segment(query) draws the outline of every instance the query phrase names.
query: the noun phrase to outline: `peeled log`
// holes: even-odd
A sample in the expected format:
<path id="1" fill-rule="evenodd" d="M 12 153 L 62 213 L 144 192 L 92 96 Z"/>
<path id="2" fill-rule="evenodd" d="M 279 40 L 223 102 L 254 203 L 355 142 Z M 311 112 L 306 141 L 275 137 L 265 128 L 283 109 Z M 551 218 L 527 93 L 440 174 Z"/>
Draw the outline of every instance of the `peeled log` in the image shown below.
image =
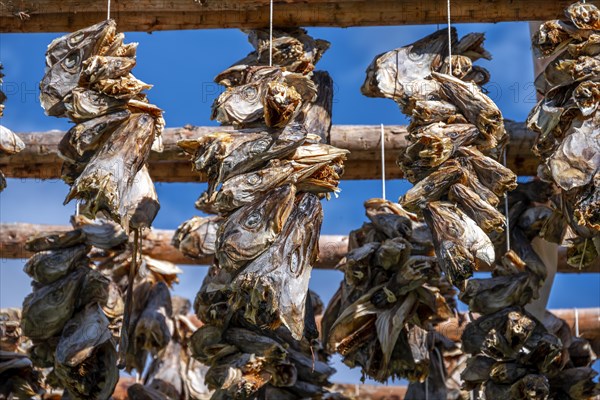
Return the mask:
<path id="1" fill-rule="evenodd" d="M 61 130 L 48 132 L 17 133 L 26 146 L 23 151 L 10 157 L 0 157 L 0 168 L 8 178 L 60 179 L 63 160 L 59 156 L 58 145 L 64 134 Z M 333 125 L 331 132 L 331 145 L 350 150 L 342 179 L 348 180 L 365 179 L 381 179 L 380 127 L 371 125 Z M 198 172 L 192 171 L 192 166 L 188 156 L 177 146 L 177 141 L 185 139 L 194 139 L 218 131 L 236 131 L 231 127 L 195 127 L 188 126 L 181 128 L 168 128 L 162 133 L 164 148 L 162 153 L 151 152 L 149 160 L 149 169 L 153 181 L 172 182 L 198 182 L 206 180 Z M 508 148 L 508 166 L 520 176 L 536 176 L 539 161 L 530 151 L 535 135 L 527 130 L 523 124 L 507 121 L 506 126 L 511 138 L 511 143 Z M 386 126 L 386 179 L 401 178 L 401 171 L 396 165 L 396 158 L 408 147 L 406 126 Z"/>
<path id="2" fill-rule="evenodd" d="M 0 258 L 8 259 L 27 258 L 33 255 L 23 247 L 28 237 L 39 233 L 53 231 L 66 231 L 72 228 L 67 225 L 50 225 L 19 223 L 2 223 L 0 227 Z M 193 259 L 185 256 L 177 249 L 171 245 L 171 239 L 175 231 L 171 230 L 152 229 L 145 231 L 143 243 L 143 253 L 158 260 L 169 261 L 176 264 L 193 265 L 212 265 L 212 257 L 206 257 L 198 259 Z M 319 242 L 319 261 L 314 267 L 318 269 L 334 269 L 337 263 L 347 254 L 348 236 L 332 235 L 322 235 Z M 561 248 L 559 255 L 559 263 L 558 272 L 569 273 L 585 272 L 583 273 L 600 272 L 600 259 L 591 267 L 580 271 L 566 264 L 565 257 L 565 249 Z M 481 272 L 486 272 L 482 268 Z"/>

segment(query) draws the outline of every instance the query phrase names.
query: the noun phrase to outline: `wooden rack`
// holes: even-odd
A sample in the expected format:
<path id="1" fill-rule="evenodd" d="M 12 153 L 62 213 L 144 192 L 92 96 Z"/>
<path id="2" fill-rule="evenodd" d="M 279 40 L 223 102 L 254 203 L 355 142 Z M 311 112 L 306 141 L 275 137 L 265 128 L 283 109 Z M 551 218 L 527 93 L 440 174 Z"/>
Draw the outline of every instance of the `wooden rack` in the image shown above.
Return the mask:
<path id="1" fill-rule="evenodd" d="M 120 31 L 146 31 L 225 28 L 263 28 L 268 26 L 269 0 L 112 0 L 112 15 L 118 22 Z M 446 0 L 274 0 L 274 25 L 278 27 L 307 26 L 347 27 L 356 26 L 383 26 L 417 24 L 437 24 L 446 22 Z M 77 30 L 106 18 L 106 3 L 101 1 L 59 0 L 5 0 L 0 5 L 0 32 L 61 32 Z M 573 0 L 460 0 L 452 4 L 452 19 L 453 23 L 550 20 L 562 17 L 564 8 Z M 8 177 L 19 178 L 56 179 L 60 177 L 62 161 L 59 156 L 58 144 L 65 132 L 19 133 L 26 146 L 24 151 L 11 157 L 0 157 L 0 168 Z M 351 150 L 343 179 L 376 179 L 380 178 L 379 126 L 361 126 L 335 125 L 331 132 L 331 144 Z M 150 156 L 150 171 L 154 180 L 165 182 L 202 182 L 202 177 L 191 169 L 189 159 L 176 145 L 178 140 L 198 137 L 214 131 L 231 130 L 230 127 L 188 127 L 167 129 L 164 133 L 165 152 Z M 507 121 L 507 129 L 511 137 L 508 166 L 520 176 L 534 176 L 539 161 L 530 151 L 535 135 L 527 131 L 523 124 Z M 30 255 L 23 247 L 29 235 L 51 230 L 67 230 L 71 227 L 15 223 L 0 225 L 0 258 L 24 258 Z M 173 231 L 155 229 L 146 234 L 143 252 L 155 258 L 181 264 L 209 264 L 212 259 L 191 260 L 170 245 Z M 401 126 L 386 126 L 386 172 L 389 179 L 400 178 L 400 171 L 395 165 L 395 159 L 407 147 L 406 128 Z M 334 387 L 349 396 L 364 399 L 403 399 L 406 391 L 405 387 L 339 384 Z M 334 268 L 347 251 L 347 236 L 322 236 L 320 243 L 320 261 L 316 268 Z M 600 349 L 600 309 L 579 310 L 580 330 L 596 349 Z M 574 310 L 559 310 L 555 313 L 573 326 Z M 124 380 L 119 384 L 115 399 L 125 399 L 124 390 L 132 382 Z M 562 248 L 558 272 L 580 272 L 566 265 Z M 600 259 L 596 264 L 582 272 L 600 272 Z M 442 329 L 448 329 L 454 321 L 449 321 Z"/>

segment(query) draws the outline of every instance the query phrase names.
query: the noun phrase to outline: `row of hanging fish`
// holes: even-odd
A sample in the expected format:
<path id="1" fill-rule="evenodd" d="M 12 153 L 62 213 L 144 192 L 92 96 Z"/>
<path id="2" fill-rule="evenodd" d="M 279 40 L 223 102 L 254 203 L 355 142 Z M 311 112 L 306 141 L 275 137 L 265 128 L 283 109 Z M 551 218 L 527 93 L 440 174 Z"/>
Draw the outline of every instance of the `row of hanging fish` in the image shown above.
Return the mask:
<path id="1" fill-rule="evenodd" d="M 471 356 L 461 376 L 464 382 L 463 388 L 476 391 L 481 399 L 509 398 L 514 399 L 588 399 L 600 393 L 600 385 L 592 380 L 598 374 L 590 367 L 596 357 L 586 340 L 573 337 L 567 324 L 549 313 L 536 317 L 530 313 L 528 304 L 538 296 L 547 274 L 546 267 L 532 247 L 532 240 L 538 236 L 553 214 L 548 202 L 553 193 L 552 185 L 541 181 L 534 181 L 520 186 L 509 195 L 510 240 L 512 250 L 504 255 L 498 262 L 490 279 L 469 279 L 466 290 L 459 297 L 469 305 L 470 311 L 480 313 L 480 317 L 467 325 L 462 337 L 463 350 Z M 501 239 L 495 243 L 500 249 L 506 245 Z"/>
<path id="2" fill-rule="evenodd" d="M 116 32 L 115 20 L 107 20 L 97 24 L 55 39 L 48 47 L 46 54 L 46 72 L 40 84 L 40 101 L 47 115 L 68 118 L 76 124 L 65 135 L 59 145 L 61 156 L 64 160 L 62 175 L 71 188 L 65 202 L 75 199 L 84 201 L 82 210 L 94 217 L 99 210 L 121 224 L 126 230 L 150 226 L 159 208 L 156 192 L 148 172 L 146 162 L 151 149 L 161 151 L 161 135 L 165 123 L 162 117 L 162 110 L 148 102 L 144 91 L 152 87 L 136 78 L 130 73 L 136 64 L 137 43 L 123 44 L 124 34 Z"/>
<path id="3" fill-rule="evenodd" d="M 26 147 L 22 140 L 9 129 L 0 124 L 0 156 L 9 156 L 17 153 L 21 151 Z M 0 89 L 0 118 L 3 118 L 5 105 L 3 104 L 7 98 L 4 92 Z M 4 174 L 0 170 L 0 192 L 6 188 L 6 180 Z M 2 71 L 4 66 L 0 62 L 0 85 L 2 85 L 4 76 L 5 76 Z"/>
<path id="4" fill-rule="evenodd" d="M 556 216 L 543 235 L 547 240 L 568 245 L 567 262 L 574 267 L 582 268 L 598 261 L 600 250 L 600 115 L 598 108 L 600 93 L 600 10 L 592 3 L 576 2 L 566 9 L 566 20 L 554 20 L 543 23 L 533 37 L 533 48 L 538 57 L 550 60 L 535 82 L 537 90 L 543 97 L 528 116 L 528 128 L 538 134 L 532 151 L 543 159 L 537 174 L 542 178 L 557 185 L 561 194 L 554 199 Z"/>
<path id="5" fill-rule="evenodd" d="M 109 399 L 119 378 L 116 344 L 121 335 L 126 335 L 128 345 L 124 360 L 127 371 L 135 370 L 139 377 L 144 373 L 149 357 L 156 363 L 168 362 L 177 354 L 169 347 L 178 346 L 182 350 L 181 359 L 188 353 L 184 363 L 195 371 L 203 369 L 190 358 L 184 336 L 185 330 L 194 331 L 188 325 L 181 327 L 190 306 L 181 305 L 179 315 L 174 313 L 169 289 L 181 271 L 173 264 L 143 256 L 138 262 L 138 272 L 132 286 L 135 297 L 129 330 L 123 329 L 124 305 L 124 294 L 128 288 L 130 270 L 133 266 L 133 244 L 120 226 L 108 220 L 90 220 L 82 216 L 72 218 L 73 229 L 69 231 L 44 233 L 29 239 L 25 248 L 35 253 L 24 266 L 25 271 L 33 280 L 33 291 L 23 302 L 22 333 L 33 342 L 28 352 L 36 368 L 52 369 L 45 381 L 52 389 L 65 389 L 73 399 Z M 180 377 L 186 388 L 179 398 L 206 399 L 202 376 L 191 373 Z M 144 379 L 151 383 L 153 374 L 148 372 Z"/>
<path id="6" fill-rule="evenodd" d="M 313 398 L 327 395 L 328 377 L 334 372 L 320 355 L 313 360 L 311 349 L 318 349 L 318 337 L 308 285 L 312 267 L 317 262 L 319 234 L 323 216 L 320 199 L 338 191 L 338 185 L 347 151 L 326 144 L 331 124 L 332 82 L 326 72 L 311 72 L 330 43 L 314 39 L 300 28 L 273 31 L 273 66 L 265 66 L 269 52 L 268 32 L 263 30 L 249 31 L 249 39 L 255 50 L 217 76 L 214 80 L 227 88 L 214 102 L 212 116 L 223 124 L 233 126 L 197 139 L 180 141 L 178 145 L 191 155 L 194 168 L 206 177 L 209 189 L 196 201 L 196 207 L 205 212 L 219 214 L 212 217 L 196 217 L 180 226 L 173 240 L 174 245 L 193 258 L 215 254 L 215 263 L 204 280 L 193 307 L 204 325 L 192 338 L 195 357 L 208 365 L 207 384 L 215 390 L 214 399 L 237 398 Z"/>
<path id="7" fill-rule="evenodd" d="M 152 357 L 152 361 L 145 372 L 145 376 L 127 389 L 129 400 L 186 400 L 190 399 L 199 400 L 208 400 L 212 394 L 205 382 L 208 367 L 193 359 L 190 346 L 190 338 L 196 329 L 201 325 L 198 320 L 190 316 L 191 304 L 189 300 L 174 295 L 170 300 L 172 313 L 173 331 L 166 347 Z M 145 337 L 152 338 L 153 331 L 148 325 L 145 329 Z M 149 318 L 146 322 L 151 322 L 153 318 Z"/>
<path id="8" fill-rule="evenodd" d="M 361 90 L 366 96 L 391 98 L 398 103 L 402 112 L 411 117 L 408 139 L 411 144 L 400 157 L 398 163 L 406 179 L 415 184 L 399 201 L 405 209 L 423 215 L 432 232 L 435 248 L 441 267 L 452 283 L 461 288 L 465 282 L 480 265 L 491 265 L 495 258 L 493 244 L 488 236 L 490 232 L 504 230 L 505 218 L 495 209 L 503 195 L 516 187 L 516 175 L 496 161 L 507 138 L 501 112 L 480 87 L 490 79 L 485 69 L 472 64 L 480 58 L 491 59 L 490 54 L 482 47 L 484 34 L 471 33 L 458 40 L 456 31 L 452 30 L 452 58 L 448 57 L 448 39 L 446 31 L 438 31 L 412 44 L 377 56 L 367 70 L 367 76 Z"/>
<path id="9" fill-rule="evenodd" d="M 322 320 L 322 336 L 328 352 L 341 354 L 349 367 L 360 367 L 363 375 L 382 382 L 397 378 L 407 378 L 411 381 L 424 381 L 439 358 L 431 359 L 432 337 L 430 333 L 437 324 L 453 316 L 456 308 L 454 288 L 443 276 L 436 258 L 429 230 L 425 223 L 415 215 L 404 210 L 400 205 L 381 199 L 372 199 L 365 202 L 366 214 L 370 222 L 364 224 L 361 228 L 350 233 L 348 253 L 338 266 L 344 274 L 344 280 L 329 304 Z"/>

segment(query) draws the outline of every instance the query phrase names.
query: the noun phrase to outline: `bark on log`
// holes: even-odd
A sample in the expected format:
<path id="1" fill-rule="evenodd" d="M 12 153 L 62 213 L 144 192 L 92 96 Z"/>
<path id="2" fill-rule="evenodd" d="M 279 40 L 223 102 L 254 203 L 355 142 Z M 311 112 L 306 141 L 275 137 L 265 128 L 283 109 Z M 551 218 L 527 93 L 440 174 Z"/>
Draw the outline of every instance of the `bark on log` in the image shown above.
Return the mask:
<path id="1" fill-rule="evenodd" d="M 68 225 L 48 225 L 21 223 L 2 223 L 0 227 L 0 259 L 28 258 L 32 255 L 24 249 L 24 245 L 28 237 L 38 233 L 52 231 L 63 231 L 71 229 Z M 206 265 L 211 264 L 213 258 L 209 257 L 202 259 L 192 259 L 185 256 L 171 245 L 171 241 L 174 231 L 168 230 L 153 229 L 145 233 L 143 242 L 144 254 L 160 260 L 169 261 L 177 264 L 192 265 Z M 345 255 L 347 251 L 348 237 L 336 235 L 322 235 L 319 242 L 319 260 L 315 268 L 320 269 L 334 269 L 337 264 Z M 583 272 L 587 273 L 592 272 L 596 273 L 600 272 L 600 259 L 591 267 L 580 271 L 566 264 L 563 251 L 563 257 L 559 259 L 558 272 L 571 273 Z"/>
<path id="2" fill-rule="evenodd" d="M 0 169 L 8 178 L 60 179 L 62 162 L 57 146 L 65 133 L 60 131 L 17 133 L 26 145 L 25 150 L 9 157 L 0 157 Z M 331 132 L 331 145 L 347 149 L 351 152 L 345 164 L 345 173 L 342 179 L 379 179 L 381 175 L 380 134 L 380 127 L 371 125 L 333 125 Z M 164 151 L 160 153 L 151 152 L 149 170 L 154 181 L 171 182 L 197 182 L 205 180 L 198 172 L 193 171 L 189 157 L 176 145 L 179 140 L 197 138 L 216 131 L 235 131 L 230 127 L 195 127 L 187 126 L 182 128 L 168 128 L 163 134 Z M 508 150 L 508 166 L 520 176 L 531 176 L 536 174 L 539 161 L 530 151 L 535 135 L 527 130 L 523 124 L 508 121 L 506 127 L 511 136 L 511 143 Z M 401 178 L 400 170 L 395 164 L 398 156 L 407 146 L 405 126 L 386 126 L 386 179 Z"/>
<path id="3" fill-rule="evenodd" d="M 250 28 L 267 27 L 269 20 L 269 0 L 222 0 L 216 1 L 194 0 L 112 0 L 111 16 L 117 20 L 121 31 L 148 31 L 220 28 Z M 431 0 L 426 2 L 419 0 L 275 0 L 274 5 L 274 25 L 279 27 L 302 26 L 332 26 L 337 27 L 430 24 L 446 22 L 446 0 Z M 98 22 L 106 18 L 106 2 L 69 0 L 6 0 L 0 9 L 0 32 L 59 32 L 72 31 Z M 452 4 L 452 19 L 454 23 L 547 20 L 563 17 L 563 10 L 573 1 L 569 0 L 510 0 L 463 0 Z"/>

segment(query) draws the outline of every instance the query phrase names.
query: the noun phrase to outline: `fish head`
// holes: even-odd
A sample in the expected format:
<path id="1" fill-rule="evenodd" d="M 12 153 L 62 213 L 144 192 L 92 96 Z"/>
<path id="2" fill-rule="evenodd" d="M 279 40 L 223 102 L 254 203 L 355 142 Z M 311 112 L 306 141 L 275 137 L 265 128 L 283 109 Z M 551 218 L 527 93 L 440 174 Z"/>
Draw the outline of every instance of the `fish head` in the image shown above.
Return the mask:
<path id="1" fill-rule="evenodd" d="M 296 191 L 295 186 L 288 184 L 272 190 L 259 199 L 238 210 L 225 222 L 220 227 L 217 236 L 217 257 L 222 267 L 238 269 L 237 263 L 253 259 L 265 250 L 274 241 L 276 236 L 280 233 L 292 210 Z"/>
<path id="2" fill-rule="evenodd" d="M 65 324 L 70 318 L 75 308 L 85 272 L 85 268 L 79 268 L 66 276 L 56 281 L 49 285 L 43 286 L 27 296 L 23 303 L 23 315 L 22 324 L 23 334 L 32 339 L 46 339 L 60 332 Z"/>
<path id="3" fill-rule="evenodd" d="M 116 27 L 116 21 L 109 19 L 58 38 L 51 42 L 46 52 L 46 64 L 49 68 L 59 61 L 63 59 L 66 55 L 75 50 L 81 51 L 81 55 L 85 56 L 81 61 L 87 58 L 93 53 L 98 51 L 103 47 L 109 45 L 115 39 Z"/>

